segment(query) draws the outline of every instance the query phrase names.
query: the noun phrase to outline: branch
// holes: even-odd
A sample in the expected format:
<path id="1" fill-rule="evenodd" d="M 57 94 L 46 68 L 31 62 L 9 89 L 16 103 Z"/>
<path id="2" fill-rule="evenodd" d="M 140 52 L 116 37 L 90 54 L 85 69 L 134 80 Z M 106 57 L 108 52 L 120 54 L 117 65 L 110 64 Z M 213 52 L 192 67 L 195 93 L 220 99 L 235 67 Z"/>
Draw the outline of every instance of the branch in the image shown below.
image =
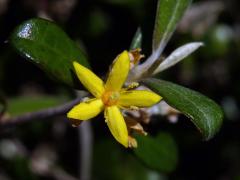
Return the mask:
<path id="1" fill-rule="evenodd" d="M 80 180 L 90 180 L 91 178 L 92 159 L 93 143 L 93 131 L 91 125 L 89 121 L 82 123 L 81 126 L 78 127 L 79 139 L 80 158 L 79 165 L 79 174 Z"/>
<path id="2" fill-rule="evenodd" d="M 54 107 L 41 110 L 35 112 L 31 112 L 27 113 L 14 117 L 4 118 L 0 119 L 0 128 L 3 128 L 10 127 L 28 122 L 30 122 L 34 120 L 37 120 L 50 118 L 56 116 L 62 115 L 68 112 L 72 107 L 80 102 L 82 98 L 76 98 L 74 100 L 62 105 Z"/>

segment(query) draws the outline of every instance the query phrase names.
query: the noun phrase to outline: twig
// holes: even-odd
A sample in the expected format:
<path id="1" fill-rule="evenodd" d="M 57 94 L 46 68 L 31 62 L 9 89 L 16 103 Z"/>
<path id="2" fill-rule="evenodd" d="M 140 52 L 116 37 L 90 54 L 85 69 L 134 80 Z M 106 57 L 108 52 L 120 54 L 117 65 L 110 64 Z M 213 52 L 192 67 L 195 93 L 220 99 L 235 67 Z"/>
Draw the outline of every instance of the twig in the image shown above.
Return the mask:
<path id="1" fill-rule="evenodd" d="M 3 128 L 10 127 L 28 122 L 35 120 L 45 119 L 60 115 L 67 113 L 73 106 L 80 102 L 82 98 L 76 98 L 76 99 L 65 104 L 58 106 L 41 110 L 39 111 L 26 113 L 15 117 L 4 118 L 0 119 L 0 128 Z"/>
<path id="2" fill-rule="evenodd" d="M 61 115 L 67 113 L 73 106 L 77 104 L 82 100 L 82 96 L 74 100 L 62 105 L 50 108 L 44 109 L 39 111 L 26 113 L 15 117 L 4 118 L 0 119 L 0 129 L 12 127 L 29 122 L 36 120 L 40 120 L 47 119 L 52 117 Z M 91 125 L 89 122 L 86 122 L 82 123 L 78 130 L 79 136 L 80 160 L 80 179 L 83 180 L 90 180 L 91 178 L 91 173 L 92 151 L 92 142 L 93 137 L 92 132 Z"/>
<path id="3" fill-rule="evenodd" d="M 79 139 L 79 150 L 80 154 L 79 169 L 79 174 L 80 180 L 90 180 L 91 178 L 92 155 L 93 143 L 93 135 L 91 126 L 90 122 L 83 122 L 79 128 L 78 127 Z"/>

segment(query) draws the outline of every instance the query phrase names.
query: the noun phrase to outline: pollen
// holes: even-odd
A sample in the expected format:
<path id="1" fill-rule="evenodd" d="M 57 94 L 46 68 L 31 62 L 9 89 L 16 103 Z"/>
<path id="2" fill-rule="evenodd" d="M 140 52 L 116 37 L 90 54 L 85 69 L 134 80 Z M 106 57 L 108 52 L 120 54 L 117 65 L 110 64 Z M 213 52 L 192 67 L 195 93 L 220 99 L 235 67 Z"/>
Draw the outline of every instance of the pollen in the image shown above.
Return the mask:
<path id="1" fill-rule="evenodd" d="M 104 92 L 102 96 L 102 100 L 105 106 L 109 106 L 116 105 L 119 99 L 120 95 L 120 93 L 115 91 L 107 91 L 105 92 Z"/>

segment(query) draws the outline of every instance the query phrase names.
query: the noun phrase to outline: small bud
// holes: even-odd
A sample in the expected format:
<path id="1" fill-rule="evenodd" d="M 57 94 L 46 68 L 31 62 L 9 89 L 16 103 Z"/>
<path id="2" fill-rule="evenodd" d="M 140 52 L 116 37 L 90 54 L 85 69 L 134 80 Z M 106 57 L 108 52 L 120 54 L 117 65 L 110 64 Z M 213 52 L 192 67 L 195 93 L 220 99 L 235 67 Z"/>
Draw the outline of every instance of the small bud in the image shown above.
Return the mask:
<path id="1" fill-rule="evenodd" d="M 128 147 L 131 148 L 137 148 L 138 145 L 136 139 L 130 136 L 128 136 Z"/>
<path id="2" fill-rule="evenodd" d="M 147 135 L 147 132 L 145 132 L 141 124 L 136 120 L 135 119 L 128 116 L 126 118 L 125 116 L 125 121 L 128 129 L 130 130 L 128 131 L 132 131 L 132 130 L 138 133 L 143 135 Z"/>
<path id="3" fill-rule="evenodd" d="M 82 122 L 82 121 L 74 119 L 69 119 L 69 120 L 71 123 L 72 127 L 78 127 Z"/>
<path id="4" fill-rule="evenodd" d="M 129 52 L 130 60 L 131 66 L 130 64 L 131 67 L 129 68 L 132 68 L 139 63 L 140 60 L 145 57 L 142 53 L 141 55 L 141 49 L 139 48 L 132 50 Z"/>

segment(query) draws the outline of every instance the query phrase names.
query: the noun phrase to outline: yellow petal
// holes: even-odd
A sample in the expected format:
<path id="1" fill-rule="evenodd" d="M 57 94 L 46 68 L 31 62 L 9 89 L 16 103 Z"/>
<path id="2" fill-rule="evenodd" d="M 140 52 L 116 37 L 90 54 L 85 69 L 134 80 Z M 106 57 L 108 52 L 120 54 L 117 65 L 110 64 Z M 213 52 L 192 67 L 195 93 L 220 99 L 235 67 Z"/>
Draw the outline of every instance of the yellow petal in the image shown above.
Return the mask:
<path id="1" fill-rule="evenodd" d="M 118 107 L 116 106 L 110 106 L 105 109 L 105 116 L 107 124 L 112 134 L 117 141 L 123 145 L 123 146 L 128 147 L 128 133 L 127 129 L 126 124 L 122 115 Z"/>
<path id="2" fill-rule="evenodd" d="M 87 120 L 92 118 L 98 115 L 104 108 L 104 107 L 103 103 L 101 99 L 92 99 L 90 100 L 85 102 L 81 102 L 81 103 L 75 106 L 68 112 L 67 117 L 72 119 L 83 120 Z"/>
<path id="3" fill-rule="evenodd" d="M 76 62 L 73 62 L 73 65 L 75 69 L 77 76 L 81 82 L 90 93 L 91 91 L 91 94 L 98 98 L 102 97 L 101 96 L 104 91 L 104 84 L 102 80 L 91 71 L 85 67 Z"/>
<path id="4" fill-rule="evenodd" d="M 112 69 L 111 69 L 105 86 L 106 90 L 112 91 L 116 91 L 120 90 L 124 83 L 128 75 L 129 70 L 130 66 L 130 60 L 129 55 L 127 51 L 123 51 L 120 55 L 118 55 L 116 59 L 114 61 Z"/>
<path id="5" fill-rule="evenodd" d="M 118 105 L 126 108 L 130 108 L 131 106 L 140 107 L 148 107 L 152 106 L 157 103 L 163 98 L 157 94 L 150 91 L 144 90 L 132 90 L 130 91 L 125 91 L 120 93 L 120 97 L 118 103 Z"/>

